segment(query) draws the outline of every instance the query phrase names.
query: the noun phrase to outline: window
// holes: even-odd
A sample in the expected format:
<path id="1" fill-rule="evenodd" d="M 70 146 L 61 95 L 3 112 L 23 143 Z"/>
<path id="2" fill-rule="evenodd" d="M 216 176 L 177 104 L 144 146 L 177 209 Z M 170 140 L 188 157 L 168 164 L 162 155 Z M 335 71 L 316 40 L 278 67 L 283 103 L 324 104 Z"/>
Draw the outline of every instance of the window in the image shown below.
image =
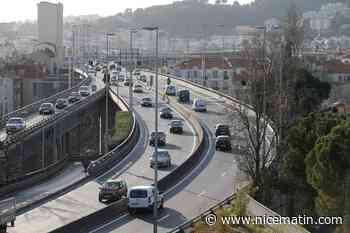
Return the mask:
<path id="1" fill-rule="evenodd" d="M 223 73 L 224 80 L 228 80 L 229 78 L 228 73 L 229 72 L 225 70 Z"/>
<path id="2" fill-rule="evenodd" d="M 196 70 L 194 70 L 193 73 L 194 78 L 197 78 L 198 76 L 198 71 Z"/>
<path id="3" fill-rule="evenodd" d="M 187 78 L 189 79 L 191 75 L 191 71 L 187 71 Z"/>
<path id="4" fill-rule="evenodd" d="M 218 71 L 217 70 L 213 70 L 212 75 L 214 79 L 218 78 Z"/>

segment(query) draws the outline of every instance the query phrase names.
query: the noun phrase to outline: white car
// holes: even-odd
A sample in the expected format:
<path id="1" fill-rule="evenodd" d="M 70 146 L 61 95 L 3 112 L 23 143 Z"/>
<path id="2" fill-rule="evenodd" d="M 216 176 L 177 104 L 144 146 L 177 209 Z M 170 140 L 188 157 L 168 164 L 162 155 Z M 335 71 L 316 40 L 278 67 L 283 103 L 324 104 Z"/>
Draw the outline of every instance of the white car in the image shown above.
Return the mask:
<path id="1" fill-rule="evenodd" d="M 161 167 L 165 167 L 170 168 L 171 166 L 171 158 L 169 152 L 166 150 L 158 150 L 157 157 L 157 162 L 154 160 L 156 160 L 155 151 L 150 157 L 150 167 L 152 168 L 156 166 L 159 168 Z"/>
<path id="2" fill-rule="evenodd" d="M 143 88 L 142 85 L 138 84 L 137 84 L 133 86 L 133 92 L 138 93 L 142 93 L 143 92 Z"/>
<path id="3" fill-rule="evenodd" d="M 194 111 L 203 112 L 207 111 L 207 107 L 206 107 L 207 105 L 205 100 L 201 99 L 195 99 L 193 103 L 192 108 Z"/>
<path id="4" fill-rule="evenodd" d="M 156 203 L 158 209 L 162 209 L 164 204 L 164 198 L 154 186 L 146 185 L 148 186 L 136 186 L 129 189 L 128 192 L 127 196 L 128 202 L 128 208 L 129 212 L 133 212 L 137 210 L 138 209 L 146 209 L 152 211 Z M 155 195 L 157 192 L 157 201 L 155 202 Z"/>
<path id="5" fill-rule="evenodd" d="M 19 117 L 13 117 L 9 119 L 6 124 L 6 130 L 7 134 L 20 131 L 26 127 L 26 123 L 24 119 Z"/>
<path id="6" fill-rule="evenodd" d="M 171 96 L 176 96 L 176 87 L 173 85 L 167 85 L 165 89 L 165 94 Z"/>
<path id="7" fill-rule="evenodd" d="M 81 86 L 79 89 L 79 94 L 84 97 L 89 96 L 90 94 L 90 90 L 89 86 Z"/>

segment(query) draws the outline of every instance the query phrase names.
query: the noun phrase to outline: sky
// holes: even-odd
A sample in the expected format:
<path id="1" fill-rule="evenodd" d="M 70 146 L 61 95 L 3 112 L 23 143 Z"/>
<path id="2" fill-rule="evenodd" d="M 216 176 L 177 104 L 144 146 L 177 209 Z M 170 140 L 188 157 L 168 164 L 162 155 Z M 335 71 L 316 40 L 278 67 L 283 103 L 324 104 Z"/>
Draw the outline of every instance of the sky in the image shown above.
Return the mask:
<path id="1" fill-rule="evenodd" d="M 123 12 L 126 8 L 130 8 L 135 9 L 148 7 L 154 5 L 168 4 L 173 2 L 175 0 L 97 0 L 59 0 L 64 5 L 64 16 L 72 15 L 76 15 L 97 14 L 101 16 L 105 16 L 114 15 L 120 12 Z M 37 9 L 36 4 L 41 0 L 1 0 L 0 15 L 0 22 L 22 21 L 29 20 L 36 20 L 37 16 Z M 254 0 L 237 0 L 242 4 L 248 3 Z M 57 3 L 58 0 L 45 0 L 50 2 Z M 234 0 L 228 0 L 228 3 L 232 3 Z M 210 0 L 209 2 L 214 2 L 214 0 Z"/>

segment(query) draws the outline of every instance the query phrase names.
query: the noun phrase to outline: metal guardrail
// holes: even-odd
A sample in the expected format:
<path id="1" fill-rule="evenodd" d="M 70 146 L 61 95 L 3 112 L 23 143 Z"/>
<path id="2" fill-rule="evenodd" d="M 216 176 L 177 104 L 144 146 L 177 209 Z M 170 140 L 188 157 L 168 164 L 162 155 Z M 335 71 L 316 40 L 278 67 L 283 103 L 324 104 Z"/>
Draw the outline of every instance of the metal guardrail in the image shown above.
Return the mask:
<path id="1" fill-rule="evenodd" d="M 18 117 L 16 116 L 23 117 L 27 117 L 32 114 L 37 112 L 41 104 L 45 102 L 49 102 L 53 103 L 57 100 L 55 99 L 61 98 L 68 97 L 69 94 L 74 91 L 77 91 L 81 85 L 87 85 L 91 80 L 85 72 L 81 71 L 79 73 L 83 74 L 85 73 L 84 77 L 85 77 L 83 80 L 73 87 L 69 89 L 64 90 L 53 95 L 49 97 L 42 99 L 24 107 L 16 110 L 3 116 L 0 120 L 0 128 L 4 127 L 8 119 L 12 117 Z"/>
<path id="2" fill-rule="evenodd" d="M 87 170 L 90 176 L 96 176 L 102 173 L 112 167 L 116 163 L 120 161 L 127 156 L 137 143 L 140 133 L 139 125 L 136 119 L 135 114 L 132 115 L 133 123 L 131 132 L 125 140 L 119 145 L 111 151 L 104 155 L 98 159 L 91 162 Z M 120 99 L 121 106 L 119 107 L 129 110 L 129 105 L 122 99 Z M 116 94 L 111 88 L 109 93 L 119 99 Z"/>
<path id="3" fill-rule="evenodd" d="M 229 204 L 236 198 L 236 194 L 233 194 L 224 200 L 213 206 L 204 212 L 197 216 L 187 221 L 174 229 L 173 229 L 167 233 L 184 233 L 185 230 L 191 227 L 193 227 L 194 224 L 200 221 L 205 221 L 205 217 L 210 214 L 212 214 L 219 209 Z"/>

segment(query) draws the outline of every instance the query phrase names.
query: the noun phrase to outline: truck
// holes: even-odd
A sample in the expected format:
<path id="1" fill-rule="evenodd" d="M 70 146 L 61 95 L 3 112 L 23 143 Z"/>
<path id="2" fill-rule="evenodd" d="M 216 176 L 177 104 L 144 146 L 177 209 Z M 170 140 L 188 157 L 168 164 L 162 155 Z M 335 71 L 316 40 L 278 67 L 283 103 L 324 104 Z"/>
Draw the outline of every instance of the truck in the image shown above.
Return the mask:
<path id="1" fill-rule="evenodd" d="M 0 233 L 6 233 L 8 224 L 9 223 L 11 224 L 11 228 L 15 226 L 16 212 L 16 202 L 15 198 L 11 197 L 12 198 L 5 199 L 1 201 L 0 202 Z"/>

